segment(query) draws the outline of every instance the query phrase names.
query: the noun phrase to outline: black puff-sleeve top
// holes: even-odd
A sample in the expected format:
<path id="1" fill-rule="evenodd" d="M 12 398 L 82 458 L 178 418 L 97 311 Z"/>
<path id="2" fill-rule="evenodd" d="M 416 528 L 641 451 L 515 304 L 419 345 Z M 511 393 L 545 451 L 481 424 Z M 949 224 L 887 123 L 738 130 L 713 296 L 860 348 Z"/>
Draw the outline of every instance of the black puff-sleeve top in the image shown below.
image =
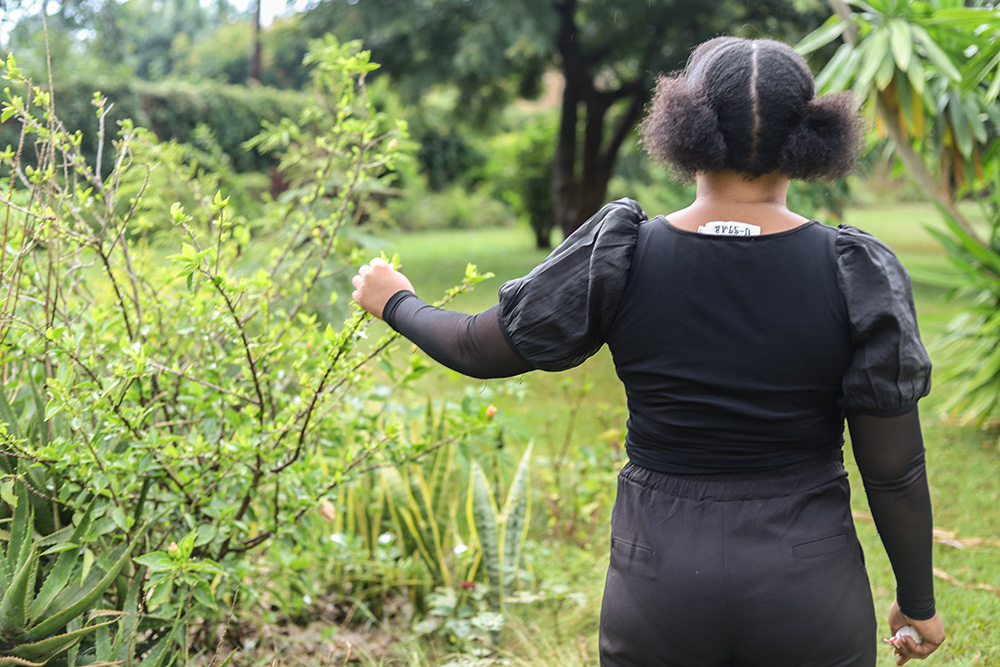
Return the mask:
<path id="1" fill-rule="evenodd" d="M 930 389 L 930 363 L 919 337 L 909 278 L 893 252 L 876 238 L 847 225 L 835 228 L 813 221 L 786 232 L 753 237 L 708 236 L 675 228 L 663 216 L 649 220 L 636 202 L 625 199 L 606 205 L 529 274 L 501 286 L 497 317 L 509 344 L 534 368 L 559 371 L 579 364 L 608 342 L 629 400 L 628 454 L 639 465 L 675 472 L 717 470 L 720 453 L 745 469 L 797 462 L 843 442 L 843 410 L 890 416 L 910 410 Z"/>

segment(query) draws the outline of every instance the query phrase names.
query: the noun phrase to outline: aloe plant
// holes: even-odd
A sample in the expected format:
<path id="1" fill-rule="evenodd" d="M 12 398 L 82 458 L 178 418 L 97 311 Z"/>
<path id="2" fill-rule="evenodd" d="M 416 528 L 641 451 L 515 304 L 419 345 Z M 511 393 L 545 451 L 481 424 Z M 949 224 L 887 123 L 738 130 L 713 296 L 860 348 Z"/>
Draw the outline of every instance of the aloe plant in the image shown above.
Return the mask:
<path id="1" fill-rule="evenodd" d="M 95 630 L 114 622 L 115 618 L 95 623 L 80 623 L 101 598 L 130 558 L 132 547 L 121 547 L 113 554 L 111 566 L 104 571 L 92 566 L 82 555 L 82 538 L 90 528 L 91 517 L 89 509 L 72 530 L 62 531 L 42 541 L 35 538 L 33 511 L 25 483 L 18 478 L 16 496 L 8 499 L 13 508 L 0 559 L 0 665 L 40 665 L 69 650 Z M 68 624 L 78 627 L 67 631 Z"/>

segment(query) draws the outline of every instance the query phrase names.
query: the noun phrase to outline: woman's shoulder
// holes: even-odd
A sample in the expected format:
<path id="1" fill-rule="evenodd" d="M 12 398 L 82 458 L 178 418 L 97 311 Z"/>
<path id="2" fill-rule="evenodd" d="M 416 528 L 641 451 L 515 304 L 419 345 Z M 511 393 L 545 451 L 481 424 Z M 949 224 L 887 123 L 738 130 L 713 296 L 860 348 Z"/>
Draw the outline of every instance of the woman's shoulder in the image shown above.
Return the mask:
<path id="1" fill-rule="evenodd" d="M 607 229 L 634 232 L 640 224 L 646 222 L 649 218 L 638 202 L 629 198 L 622 198 L 605 204 L 600 210 L 589 218 L 577 231 L 590 234 Z"/>
<path id="2" fill-rule="evenodd" d="M 863 329 L 868 326 L 865 322 L 877 321 L 888 316 L 898 320 L 912 321 L 912 326 L 916 327 L 913 309 L 910 275 L 894 252 L 885 242 L 866 232 L 848 225 L 840 225 L 837 230 L 837 265 L 838 281 L 852 321 L 857 327 Z"/>
<path id="3" fill-rule="evenodd" d="M 638 202 L 630 198 L 626 197 L 609 202 L 602 207 L 601 212 L 620 214 L 636 221 L 643 221 L 648 219 L 646 214 Z"/>
<path id="4" fill-rule="evenodd" d="M 544 260 L 524 276 L 504 283 L 499 290 L 498 322 L 516 351 L 538 369 L 561 370 L 578 364 L 595 352 L 606 338 L 608 328 L 620 303 L 635 247 L 639 227 L 647 218 L 641 207 L 632 199 L 620 199 L 604 206 L 568 237 Z"/>
<path id="5" fill-rule="evenodd" d="M 835 247 L 841 274 L 876 275 L 888 276 L 909 281 L 908 274 L 893 250 L 883 241 L 871 234 L 850 225 L 842 224 L 836 228 Z"/>
<path id="6" fill-rule="evenodd" d="M 895 252 L 882 240 L 870 233 L 851 225 L 842 223 L 833 228 L 836 235 L 836 245 L 840 254 L 855 251 L 861 251 L 880 254 L 886 254 L 895 257 Z"/>

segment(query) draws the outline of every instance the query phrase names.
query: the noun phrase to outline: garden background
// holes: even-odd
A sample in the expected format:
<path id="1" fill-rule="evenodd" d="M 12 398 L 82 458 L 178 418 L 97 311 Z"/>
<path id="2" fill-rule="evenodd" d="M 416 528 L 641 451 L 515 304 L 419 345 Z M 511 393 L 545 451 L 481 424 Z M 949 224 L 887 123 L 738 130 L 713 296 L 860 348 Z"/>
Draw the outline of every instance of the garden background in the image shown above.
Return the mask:
<path id="1" fill-rule="evenodd" d="M 522 275 L 605 201 L 629 195 L 652 215 L 683 206 L 693 192 L 652 166 L 635 144 L 634 128 L 658 73 L 680 68 L 692 46 L 719 33 L 783 39 L 808 57 L 822 92 L 852 89 L 865 104 L 871 134 L 859 173 L 845 182 L 795 186 L 789 206 L 831 224 L 850 223 L 886 240 L 911 273 L 922 332 L 935 364 L 933 393 L 921 404 L 935 517 L 935 585 L 950 639 L 931 660 L 947 666 L 1000 664 L 1000 440 L 1000 141 L 1000 12 L 988 2 L 878 0 L 725 2 L 561 0 L 320 0 L 261 25 L 260 7 L 178 0 L 2 0 L 0 14 L 4 98 L 0 112 L 0 274 L 0 665 L 596 665 L 597 625 L 615 477 L 623 462 L 624 398 L 606 350 L 572 371 L 483 382 L 444 370 L 349 304 L 349 278 L 361 263 L 380 253 L 402 265 L 422 297 L 473 313 L 491 306 L 502 281 Z M 847 447 L 855 510 L 881 618 L 893 597 L 893 581 Z"/>

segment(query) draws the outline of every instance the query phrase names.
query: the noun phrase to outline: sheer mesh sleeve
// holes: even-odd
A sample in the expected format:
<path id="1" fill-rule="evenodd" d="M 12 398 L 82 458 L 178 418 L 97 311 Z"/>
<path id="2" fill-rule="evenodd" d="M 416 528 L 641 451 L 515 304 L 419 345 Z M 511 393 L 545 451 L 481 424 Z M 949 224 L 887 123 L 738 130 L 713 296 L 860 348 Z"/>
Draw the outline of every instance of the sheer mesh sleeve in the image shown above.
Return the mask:
<path id="1" fill-rule="evenodd" d="M 919 621 L 931 618 L 935 612 L 932 563 L 932 540 L 933 520 L 925 467 L 924 449 L 917 409 L 889 418 L 854 412 L 847 413 L 853 449 L 863 481 L 872 515 L 893 569 L 897 584 L 897 601 L 904 614 Z"/>
<path id="2" fill-rule="evenodd" d="M 837 236 L 838 277 L 851 328 L 850 333 L 854 349 L 851 363 L 843 381 L 844 409 L 888 416 L 909 411 L 930 389 L 931 365 L 919 335 L 909 276 L 890 249 L 872 236 L 843 224 Z"/>
<path id="3" fill-rule="evenodd" d="M 534 368 L 520 357 L 506 339 L 499 325 L 496 306 L 477 315 L 469 315 L 445 310 L 428 305 L 409 291 L 400 291 L 390 298 L 383 310 L 383 319 L 394 329 L 405 336 L 438 362 L 463 374 L 482 379 L 517 376 Z"/>
<path id="4" fill-rule="evenodd" d="M 624 290 L 640 224 L 647 217 L 635 201 L 623 199 L 607 205 L 570 236 L 541 263 L 526 276 L 506 283 L 501 287 L 499 297 L 499 321 L 513 346 L 523 358 L 537 368 L 554 371 L 576 366 L 595 353 L 604 343 Z"/>

